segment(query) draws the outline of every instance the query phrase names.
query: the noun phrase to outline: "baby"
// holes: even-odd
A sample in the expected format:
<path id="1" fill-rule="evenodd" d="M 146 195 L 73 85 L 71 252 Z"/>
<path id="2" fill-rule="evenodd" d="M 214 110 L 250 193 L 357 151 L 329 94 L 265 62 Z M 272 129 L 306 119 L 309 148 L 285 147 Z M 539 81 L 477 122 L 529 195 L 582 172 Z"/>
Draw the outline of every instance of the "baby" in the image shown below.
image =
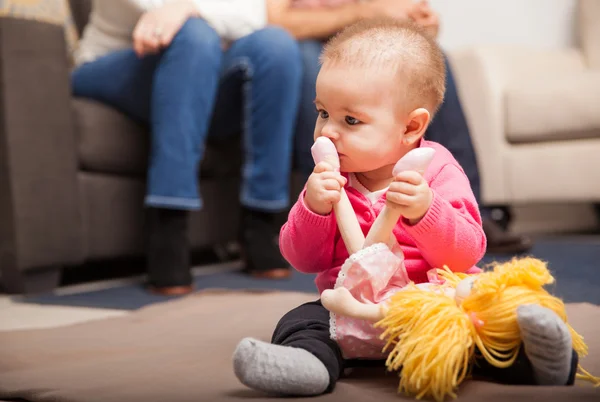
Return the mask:
<path id="1" fill-rule="evenodd" d="M 464 172 L 449 152 L 440 145 L 423 139 L 428 125 L 443 99 L 445 87 L 445 72 L 441 51 L 433 40 L 413 24 L 391 21 L 365 21 L 347 28 L 328 43 L 322 55 L 322 68 L 317 79 L 315 104 L 319 112 L 314 137 L 324 136 L 332 140 L 339 154 L 340 172 L 324 161 L 316 165 L 280 234 L 280 248 L 285 258 L 300 272 L 317 274 L 316 284 L 319 292 L 334 288 L 341 266 L 349 256 L 336 224 L 333 205 L 340 200 L 341 188 L 345 190 L 359 221 L 365 235 L 387 202 L 400 210 L 402 217 L 394 228 L 393 234 L 404 255 L 404 264 L 410 280 L 416 283 L 428 282 L 427 273 L 433 267 L 449 266 L 453 271 L 479 272 L 474 266 L 484 255 L 486 242 L 476 201 Z M 252 388 L 284 395 L 316 395 L 332 390 L 345 368 L 363 364 L 365 360 L 348 359 L 330 334 L 330 314 L 318 300 L 300 306 L 286 314 L 277 325 L 270 344 L 247 338 L 240 343 L 234 355 L 234 370 L 241 382 Z M 565 384 L 573 378 L 572 349 L 564 336 L 565 326 L 560 326 L 560 319 L 546 312 L 533 314 L 525 308 L 520 321 L 526 333 L 532 332 L 530 345 L 540 333 L 551 341 L 542 344 L 554 353 L 551 363 L 535 361 L 543 373 L 544 365 L 560 368 L 558 377 L 554 371 L 539 381 Z M 408 152 L 419 147 L 434 148 L 435 156 L 426 172 L 405 171 L 393 176 L 392 171 L 395 163 Z M 531 364 L 516 365 L 514 376 L 533 383 Z M 540 317 L 548 328 L 539 325 Z"/>

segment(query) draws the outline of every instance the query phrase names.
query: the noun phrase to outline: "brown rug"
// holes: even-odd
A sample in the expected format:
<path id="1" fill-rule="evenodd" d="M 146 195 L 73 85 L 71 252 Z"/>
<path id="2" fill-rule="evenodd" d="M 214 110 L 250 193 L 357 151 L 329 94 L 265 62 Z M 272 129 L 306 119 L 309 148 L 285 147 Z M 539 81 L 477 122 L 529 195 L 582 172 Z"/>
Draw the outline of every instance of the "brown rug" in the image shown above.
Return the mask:
<path id="1" fill-rule="evenodd" d="M 53 329 L 18 331 L 0 334 L 0 400 L 16 399 L 34 402 L 115 402 L 164 401 L 168 402 L 235 401 L 261 402 L 274 399 L 247 389 L 237 381 L 232 370 L 231 356 L 238 341 L 247 335 L 268 341 L 276 321 L 288 310 L 313 298 L 311 294 L 270 292 L 205 291 L 180 300 L 151 306 L 125 316 Z M 585 384 L 572 387 L 518 387 L 471 381 L 464 384 L 459 395 L 459 401 L 530 401 L 534 396 L 543 401 L 600 401 L 600 389 Z M 340 382 L 334 393 L 311 399 L 319 402 L 334 401 L 391 401 L 412 400 L 396 394 L 397 378 L 392 374 L 385 375 L 381 369 L 356 374 Z M 590 356 L 581 362 L 592 374 L 600 374 L 600 307 L 587 304 L 568 305 L 569 320 L 590 345 Z"/>

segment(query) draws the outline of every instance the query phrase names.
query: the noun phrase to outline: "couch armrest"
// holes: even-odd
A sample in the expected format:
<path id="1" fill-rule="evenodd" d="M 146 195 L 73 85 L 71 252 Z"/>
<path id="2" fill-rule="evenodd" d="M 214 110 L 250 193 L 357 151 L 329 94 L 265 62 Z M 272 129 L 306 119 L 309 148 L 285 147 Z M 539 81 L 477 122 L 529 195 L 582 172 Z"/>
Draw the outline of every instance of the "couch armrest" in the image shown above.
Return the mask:
<path id="1" fill-rule="evenodd" d="M 583 57 L 578 49 L 545 50 L 517 47 L 489 46 L 491 47 L 475 47 L 453 52 L 449 56 L 457 84 L 460 98 L 467 119 L 478 160 L 482 185 L 482 199 L 487 204 L 504 203 L 511 198 L 506 166 L 506 155 L 511 146 L 506 139 L 505 130 L 505 88 L 517 79 L 522 80 L 528 76 L 538 77 L 545 74 L 555 77 L 562 72 L 571 73 L 587 69 Z"/>
<path id="2" fill-rule="evenodd" d="M 589 67 L 596 70 L 600 69 L 600 24 L 598 24 L 598 18 L 600 18 L 600 2 L 596 0 L 579 0 L 578 21 L 579 39 Z"/>
<path id="3" fill-rule="evenodd" d="M 38 22 L 0 17 L 0 266 L 3 286 L 17 292 L 26 291 L 22 272 L 43 268 L 80 262 L 82 257 L 81 213 L 78 201 L 76 143 L 71 100 L 69 69 L 63 30 L 59 26 Z"/>

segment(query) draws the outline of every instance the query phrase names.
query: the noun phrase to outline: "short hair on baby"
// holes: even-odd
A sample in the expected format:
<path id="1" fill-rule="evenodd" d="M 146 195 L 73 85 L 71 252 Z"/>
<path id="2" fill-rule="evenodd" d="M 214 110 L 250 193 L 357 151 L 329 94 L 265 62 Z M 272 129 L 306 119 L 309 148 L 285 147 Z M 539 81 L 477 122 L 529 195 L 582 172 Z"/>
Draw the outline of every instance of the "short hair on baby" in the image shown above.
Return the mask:
<path id="1" fill-rule="evenodd" d="M 415 23 L 390 19 L 377 19 L 375 20 L 363 20 L 348 27 L 339 33 L 326 44 L 320 59 L 322 64 L 331 63 L 342 63 L 351 67 L 368 68 L 375 66 L 396 69 L 397 76 L 403 83 L 404 88 L 398 89 L 403 95 L 404 107 L 413 109 L 425 106 L 433 117 L 444 98 L 446 73 L 443 55 L 441 50 L 434 39 Z"/>

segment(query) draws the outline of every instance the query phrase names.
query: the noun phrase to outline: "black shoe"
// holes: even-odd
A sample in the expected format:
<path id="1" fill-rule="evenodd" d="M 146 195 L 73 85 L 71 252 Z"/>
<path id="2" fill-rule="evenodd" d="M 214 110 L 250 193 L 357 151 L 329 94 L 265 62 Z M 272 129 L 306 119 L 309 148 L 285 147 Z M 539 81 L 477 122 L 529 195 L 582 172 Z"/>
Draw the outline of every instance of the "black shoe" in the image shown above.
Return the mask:
<path id="1" fill-rule="evenodd" d="M 189 212 L 184 210 L 157 208 L 149 208 L 147 212 L 146 247 L 148 284 L 152 291 L 163 294 L 182 294 L 191 292 L 192 279 L 190 268 L 190 255 L 188 233 Z"/>
<path id="2" fill-rule="evenodd" d="M 533 241 L 528 237 L 509 233 L 504 230 L 494 221 L 488 218 L 483 218 L 483 227 L 487 240 L 487 252 L 495 254 L 519 254 L 527 252 L 533 247 Z"/>
<path id="3" fill-rule="evenodd" d="M 255 277 L 270 279 L 284 279 L 291 276 L 291 270 L 288 263 L 282 256 L 279 249 L 278 241 L 280 226 L 278 223 L 278 214 L 253 210 L 246 208 L 242 208 L 240 234 L 240 241 L 242 258 L 245 264 L 244 272 Z"/>

